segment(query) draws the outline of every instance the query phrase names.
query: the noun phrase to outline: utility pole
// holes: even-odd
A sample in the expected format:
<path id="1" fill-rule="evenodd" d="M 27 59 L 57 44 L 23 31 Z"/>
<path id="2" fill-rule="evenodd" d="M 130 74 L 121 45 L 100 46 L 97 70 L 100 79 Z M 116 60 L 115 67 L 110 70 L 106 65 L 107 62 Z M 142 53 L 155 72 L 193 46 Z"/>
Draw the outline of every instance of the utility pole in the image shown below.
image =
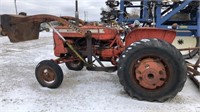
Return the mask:
<path id="1" fill-rule="evenodd" d="M 78 0 L 76 0 L 75 3 L 75 8 L 76 6 L 75 12 L 76 24 L 77 25 L 79 25 L 79 17 L 78 4 Z"/>
<path id="2" fill-rule="evenodd" d="M 16 0 L 14 0 L 15 8 L 16 16 L 18 14 L 17 7 Z"/>
<path id="3" fill-rule="evenodd" d="M 87 21 L 88 19 L 88 12 L 86 11 L 84 11 L 84 21 Z"/>

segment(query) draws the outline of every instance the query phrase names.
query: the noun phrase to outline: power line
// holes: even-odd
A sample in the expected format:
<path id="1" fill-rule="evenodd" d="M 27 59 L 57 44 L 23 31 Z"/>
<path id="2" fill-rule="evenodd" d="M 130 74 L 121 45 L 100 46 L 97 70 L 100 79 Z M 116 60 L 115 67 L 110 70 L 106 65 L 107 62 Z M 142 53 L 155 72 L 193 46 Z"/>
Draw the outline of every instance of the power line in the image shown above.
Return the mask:
<path id="1" fill-rule="evenodd" d="M 84 11 L 84 21 L 88 21 L 88 12 L 86 11 Z"/>

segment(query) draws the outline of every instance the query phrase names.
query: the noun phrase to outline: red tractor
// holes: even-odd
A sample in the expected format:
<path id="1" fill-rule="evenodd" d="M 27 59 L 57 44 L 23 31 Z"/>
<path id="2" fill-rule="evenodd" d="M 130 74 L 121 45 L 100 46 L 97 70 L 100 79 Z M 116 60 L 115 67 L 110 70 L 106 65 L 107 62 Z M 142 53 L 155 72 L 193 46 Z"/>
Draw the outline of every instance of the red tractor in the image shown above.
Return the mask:
<path id="1" fill-rule="evenodd" d="M 187 70 L 185 62 L 180 52 L 173 46 L 171 44 L 176 35 L 175 31 L 152 28 L 138 28 L 131 31 L 126 35 L 125 39 L 120 39 L 121 31 L 115 28 L 101 26 L 89 25 L 80 20 L 79 23 L 82 25 L 77 26 L 71 22 L 75 18 L 65 17 L 57 17 L 49 15 L 39 15 L 23 17 L 16 17 L 9 15 L 1 15 L 2 24 L 2 32 L 8 35 L 11 41 L 15 42 L 39 38 L 38 37 L 39 30 L 36 31 L 39 23 L 53 21 L 57 21 L 62 24 L 54 28 L 50 23 L 49 25 L 53 28 L 54 50 L 54 54 L 59 58 L 57 59 L 45 60 L 40 62 L 36 67 L 35 74 L 38 81 L 42 86 L 50 88 L 56 88 L 60 86 L 63 80 L 63 73 L 60 66 L 57 64 L 65 63 L 69 70 L 73 70 L 78 71 L 82 70 L 84 66 L 89 70 L 98 71 L 104 71 L 108 72 L 117 71 L 120 83 L 121 83 L 127 93 L 132 97 L 142 100 L 163 102 L 176 96 L 177 93 L 181 91 L 185 83 L 186 79 Z M 24 36 L 27 29 L 29 31 L 29 24 L 34 31 L 29 33 L 29 37 Z M 102 61 L 106 61 L 111 62 L 113 66 L 106 67 Z M 18 34 L 12 34 L 24 26 L 24 24 L 28 27 L 22 31 L 18 31 Z M 100 66 L 95 66 L 96 61 Z M 8 30 L 12 27 L 12 31 Z"/>

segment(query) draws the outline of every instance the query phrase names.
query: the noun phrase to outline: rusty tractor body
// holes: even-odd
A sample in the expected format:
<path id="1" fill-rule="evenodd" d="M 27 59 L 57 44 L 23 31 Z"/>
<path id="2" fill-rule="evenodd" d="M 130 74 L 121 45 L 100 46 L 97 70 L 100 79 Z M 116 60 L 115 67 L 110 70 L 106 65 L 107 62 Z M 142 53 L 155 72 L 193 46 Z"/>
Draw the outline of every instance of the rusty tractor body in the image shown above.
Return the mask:
<path id="1" fill-rule="evenodd" d="M 69 70 L 81 71 L 85 65 L 87 70 L 112 72 L 110 71 L 117 71 L 120 83 L 121 83 L 127 93 L 132 97 L 142 100 L 162 102 L 174 97 L 183 87 L 186 80 L 186 75 L 187 73 L 185 61 L 180 53 L 175 47 L 170 44 L 174 39 L 176 35 L 176 32 L 172 30 L 166 30 L 154 28 L 138 28 L 131 31 L 125 36 L 125 39 L 120 39 L 121 31 L 116 28 L 112 27 L 89 25 L 80 19 L 79 22 L 81 25 L 77 26 L 72 22 L 76 19 L 72 17 L 59 17 L 48 15 L 23 16 L 18 17 L 10 15 L 2 15 L 1 18 L 2 28 L 2 32 L 8 35 L 12 43 L 13 42 L 24 41 L 38 38 L 39 29 L 38 31 L 39 24 L 43 22 L 57 21 L 61 24 L 55 28 L 49 23 L 50 27 L 54 30 L 53 34 L 54 44 L 54 54 L 59 58 L 52 60 L 45 60 L 40 62 L 37 66 L 35 72 L 37 80 L 42 86 L 50 88 L 56 88 L 60 86 L 63 80 L 63 72 L 58 64 L 65 63 Z M 111 62 L 112 66 L 106 66 L 101 61 L 106 61 Z M 100 66 L 95 65 L 97 61 Z"/>
<path id="2" fill-rule="evenodd" d="M 75 45 L 77 50 L 87 55 L 83 55 L 83 57 L 87 57 L 88 52 L 91 50 L 94 55 L 99 56 L 100 61 L 111 61 L 112 65 L 117 65 L 116 59 L 119 58 L 119 57 L 124 50 L 133 43 L 139 41 L 148 37 L 149 38 L 155 38 L 163 40 L 167 42 L 172 43 L 173 40 L 176 34 L 174 31 L 164 30 L 153 28 L 144 28 L 136 29 L 128 34 L 124 43 L 121 39 L 120 34 L 118 30 L 114 28 L 103 27 L 89 25 L 83 26 L 80 28 L 86 31 L 90 31 L 92 35 L 91 36 L 92 44 L 89 51 L 87 51 L 87 39 L 86 35 L 83 35 L 65 26 L 60 26 L 56 27 L 56 29 L 70 44 Z M 54 39 L 55 43 L 61 43 L 59 44 L 55 44 L 54 52 L 55 56 L 59 57 L 71 51 L 65 47 L 64 44 L 60 44 L 63 43 L 58 34 L 54 32 Z M 67 58 L 69 62 L 70 61 L 74 61 L 76 56 L 72 56 L 71 58 Z"/>

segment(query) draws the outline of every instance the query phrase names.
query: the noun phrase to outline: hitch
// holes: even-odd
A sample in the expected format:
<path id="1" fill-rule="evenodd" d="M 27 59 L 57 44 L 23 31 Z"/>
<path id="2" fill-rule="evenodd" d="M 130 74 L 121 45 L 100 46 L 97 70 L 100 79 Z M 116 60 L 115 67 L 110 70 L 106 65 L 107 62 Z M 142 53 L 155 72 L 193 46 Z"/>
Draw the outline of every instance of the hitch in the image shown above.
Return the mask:
<path id="1" fill-rule="evenodd" d="M 200 69 L 200 58 L 198 58 L 196 62 L 193 64 L 187 61 L 185 62 L 187 63 L 188 77 L 193 81 L 196 86 L 200 89 L 200 71 L 197 69 Z M 195 49 L 200 50 L 200 47 L 196 47 L 194 48 L 190 48 L 178 49 L 181 51 L 189 50 L 189 51 L 193 50 L 197 50 Z"/>
<path id="2" fill-rule="evenodd" d="M 200 67 L 200 57 L 195 64 L 188 63 L 187 65 L 189 65 L 187 67 L 188 71 L 188 75 L 190 79 L 194 82 L 199 89 L 200 89 L 200 72 L 198 70 Z"/>

